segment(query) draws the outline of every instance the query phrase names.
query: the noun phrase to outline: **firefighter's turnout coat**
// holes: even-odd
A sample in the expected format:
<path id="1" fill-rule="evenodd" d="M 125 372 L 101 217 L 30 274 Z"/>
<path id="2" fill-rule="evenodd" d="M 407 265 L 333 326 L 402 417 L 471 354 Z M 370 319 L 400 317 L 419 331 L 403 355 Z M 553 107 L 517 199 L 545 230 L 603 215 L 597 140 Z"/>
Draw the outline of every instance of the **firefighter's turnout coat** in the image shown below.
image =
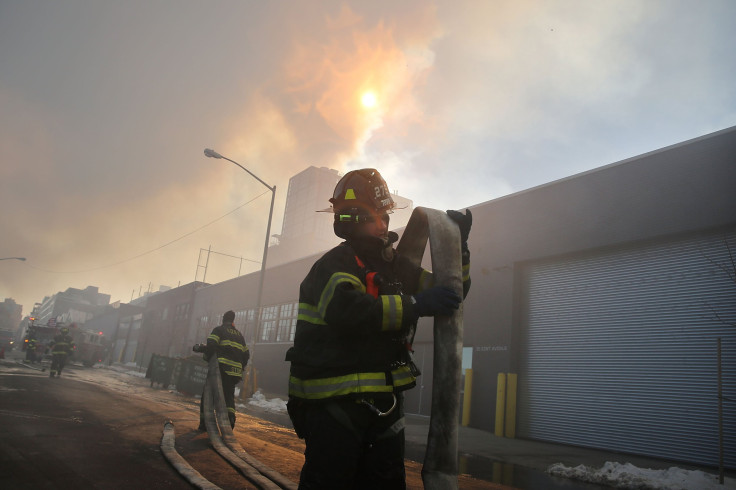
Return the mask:
<path id="1" fill-rule="evenodd" d="M 72 353 L 75 346 L 73 339 L 70 334 L 57 334 L 54 338 L 51 344 L 52 348 L 52 356 L 62 356 L 65 358 Z"/>
<path id="2" fill-rule="evenodd" d="M 52 350 L 52 363 L 50 369 L 50 377 L 60 376 L 65 365 L 68 357 L 72 352 L 75 346 L 71 335 L 67 334 L 59 334 L 54 337 L 52 344 L 51 342 Z"/>
<path id="3" fill-rule="evenodd" d="M 391 231 L 388 248 L 380 239 L 369 237 L 346 241 L 329 251 L 315 263 L 300 286 L 299 310 L 293 347 L 287 352 L 286 360 L 291 362 L 289 385 L 290 398 L 310 402 L 326 401 L 344 397 L 358 398 L 399 392 L 414 387 L 418 373 L 410 359 L 406 335 L 418 319 L 411 295 L 435 285 L 432 273 L 410 263 L 408 259 L 397 254 L 390 244 L 399 237 Z M 469 286 L 468 261 L 464 259 L 464 286 Z"/>
<path id="4" fill-rule="evenodd" d="M 228 324 L 224 324 L 214 328 L 207 339 L 206 347 L 203 360 L 208 361 L 214 354 L 217 357 L 221 372 L 224 375 L 235 377 L 239 380 L 242 376 L 243 370 L 247 364 L 250 356 L 249 350 L 242 335 L 234 326 Z"/>

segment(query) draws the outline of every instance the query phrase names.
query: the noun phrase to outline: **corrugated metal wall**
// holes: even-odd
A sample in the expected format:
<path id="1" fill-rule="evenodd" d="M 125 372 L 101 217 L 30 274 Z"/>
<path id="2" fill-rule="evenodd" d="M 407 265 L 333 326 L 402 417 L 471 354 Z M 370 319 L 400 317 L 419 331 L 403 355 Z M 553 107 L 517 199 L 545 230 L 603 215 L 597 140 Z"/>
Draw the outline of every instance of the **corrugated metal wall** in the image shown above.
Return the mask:
<path id="1" fill-rule="evenodd" d="M 574 258 L 531 264 L 524 270 L 527 289 L 526 327 L 519 383 L 519 433 L 522 437 L 625 452 L 714 466 L 718 464 L 717 338 L 721 337 L 724 397 L 725 466 L 736 469 L 736 275 L 725 239 L 736 259 L 736 230 L 730 232 L 637 246 L 582 258 Z"/>

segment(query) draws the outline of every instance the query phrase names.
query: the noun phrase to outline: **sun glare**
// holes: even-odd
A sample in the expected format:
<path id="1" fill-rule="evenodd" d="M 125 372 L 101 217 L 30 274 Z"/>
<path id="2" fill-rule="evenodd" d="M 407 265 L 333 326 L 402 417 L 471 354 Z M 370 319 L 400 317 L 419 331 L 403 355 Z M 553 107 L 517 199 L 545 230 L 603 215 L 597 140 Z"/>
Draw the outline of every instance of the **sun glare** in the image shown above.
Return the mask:
<path id="1" fill-rule="evenodd" d="M 362 105 L 366 108 L 372 108 L 376 106 L 377 100 L 376 95 L 372 92 L 368 92 L 364 93 L 361 99 Z"/>

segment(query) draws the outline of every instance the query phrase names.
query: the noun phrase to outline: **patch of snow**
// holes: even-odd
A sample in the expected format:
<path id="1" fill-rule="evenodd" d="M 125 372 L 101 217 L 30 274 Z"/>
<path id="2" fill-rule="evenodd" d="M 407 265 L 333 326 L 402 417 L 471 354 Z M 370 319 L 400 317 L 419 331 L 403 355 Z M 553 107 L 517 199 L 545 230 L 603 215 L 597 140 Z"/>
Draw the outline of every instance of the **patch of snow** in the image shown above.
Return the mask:
<path id="1" fill-rule="evenodd" d="M 286 402 L 279 398 L 274 398 L 268 401 L 265 396 L 259 390 L 254 393 L 252 397 L 248 400 L 248 404 L 263 408 L 270 411 L 277 412 L 286 412 Z"/>
<path id="2" fill-rule="evenodd" d="M 583 465 L 568 467 L 560 463 L 552 464 L 547 471 L 551 475 L 611 486 L 616 488 L 638 490 L 713 490 L 736 489 L 736 480 L 732 478 L 725 478 L 723 486 L 719 484 L 718 476 L 697 470 L 686 470 L 674 467 L 665 470 L 645 469 L 639 468 L 629 463 L 606 462 L 600 469 Z"/>
<path id="3" fill-rule="evenodd" d="M 106 369 L 133 376 L 141 378 L 146 378 L 146 371 L 140 371 L 138 367 L 133 363 L 127 363 L 125 366 L 115 365 L 108 366 Z M 134 367 L 135 369 L 130 369 Z"/>

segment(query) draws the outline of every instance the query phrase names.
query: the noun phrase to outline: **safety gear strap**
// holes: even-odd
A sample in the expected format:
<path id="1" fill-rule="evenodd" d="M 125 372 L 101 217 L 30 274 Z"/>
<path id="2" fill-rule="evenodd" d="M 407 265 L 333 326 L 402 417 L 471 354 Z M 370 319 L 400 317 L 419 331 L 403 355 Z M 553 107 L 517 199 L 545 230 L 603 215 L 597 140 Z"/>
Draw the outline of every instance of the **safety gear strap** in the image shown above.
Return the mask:
<path id="1" fill-rule="evenodd" d="M 366 272 L 366 292 L 375 298 L 378 298 L 379 294 L 378 286 L 376 283 L 375 279 L 377 272 Z M 367 269 L 365 265 L 357 255 L 355 255 L 356 262 L 359 267 L 364 270 Z"/>

